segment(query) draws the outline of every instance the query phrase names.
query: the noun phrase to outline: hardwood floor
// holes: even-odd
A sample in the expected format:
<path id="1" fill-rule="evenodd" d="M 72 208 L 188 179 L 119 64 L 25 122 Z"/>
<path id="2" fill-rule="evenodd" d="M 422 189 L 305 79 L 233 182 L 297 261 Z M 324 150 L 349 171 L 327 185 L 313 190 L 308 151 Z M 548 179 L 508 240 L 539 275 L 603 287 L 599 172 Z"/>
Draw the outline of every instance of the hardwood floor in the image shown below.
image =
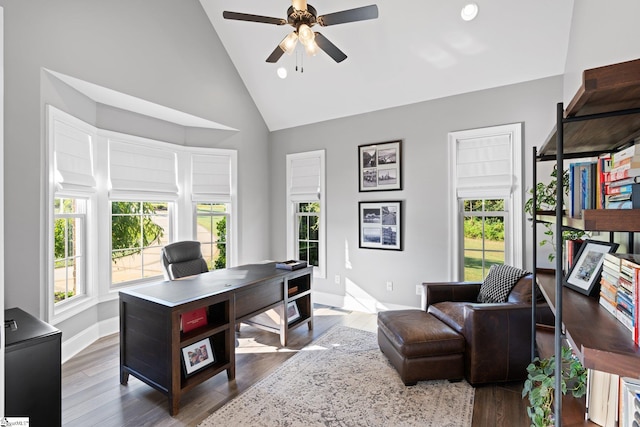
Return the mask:
<path id="1" fill-rule="evenodd" d="M 179 414 L 174 417 L 169 416 L 167 397 L 131 376 L 128 386 L 119 384 L 119 338 L 117 334 L 102 338 L 64 364 L 62 368 L 62 420 L 64 426 L 195 426 L 225 403 L 268 374 L 295 353 L 334 325 L 339 324 L 376 332 L 376 315 L 346 311 L 320 306 L 314 312 L 314 330 L 310 331 L 305 327 L 297 329 L 292 333 L 287 348 L 280 347 L 278 335 L 243 325 L 238 335 L 239 345 L 236 351 L 236 381 L 229 382 L 225 374 L 220 374 L 197 386 L 182 398 Z M 529 426 L 525 401 L 520 397 L 522 383 L 496 386 L 485 386 L 476 388 L 473 421 L 473 426 Z"/>

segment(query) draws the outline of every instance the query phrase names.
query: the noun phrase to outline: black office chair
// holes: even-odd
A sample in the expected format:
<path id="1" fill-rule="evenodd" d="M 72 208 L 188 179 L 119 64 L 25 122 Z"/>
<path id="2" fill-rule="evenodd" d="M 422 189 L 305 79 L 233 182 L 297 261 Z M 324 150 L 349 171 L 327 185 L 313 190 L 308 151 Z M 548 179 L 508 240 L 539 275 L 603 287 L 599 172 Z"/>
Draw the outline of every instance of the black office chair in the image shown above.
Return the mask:
<path id="1" fill-rule="evenodd" d="M 181 241 L 167 245 L 162 249 L 161 254 L 162 263 L 164 276 L 166 280 L 175 280 L 179 278 L 203 273 L 208 271 L 208 266 L 202 255 L 200 242 L 196 241 Z"/>

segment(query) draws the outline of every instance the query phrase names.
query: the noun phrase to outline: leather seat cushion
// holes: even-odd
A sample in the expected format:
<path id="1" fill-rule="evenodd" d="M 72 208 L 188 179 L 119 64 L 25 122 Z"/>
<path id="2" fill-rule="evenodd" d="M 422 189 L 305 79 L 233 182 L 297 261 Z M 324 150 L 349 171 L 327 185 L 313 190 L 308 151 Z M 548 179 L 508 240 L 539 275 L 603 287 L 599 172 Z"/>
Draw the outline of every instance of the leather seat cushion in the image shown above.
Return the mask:
<path id="1" fill-rule="evenodd" d="M 465 302 L 452 302 L 447 301 L 441 302 L 429 306 L 428 313 L 432 314 L 434 317 L 443 322 L 458 333 L 462 334 L 463 332 L 465 317 L 465 307 L 471 305 L 471 303 Z"/>
<path id="2" fill-rule="evenodd" d="M 446 355 L 463 353 L 465 349 L 465 342 L 462 336 L 430 314 L 420 310 L 394 310 L 378 313 L 378 323 L 379 333 L 384 333 L 396 349 L 407 358 L 415 358 Z"/>

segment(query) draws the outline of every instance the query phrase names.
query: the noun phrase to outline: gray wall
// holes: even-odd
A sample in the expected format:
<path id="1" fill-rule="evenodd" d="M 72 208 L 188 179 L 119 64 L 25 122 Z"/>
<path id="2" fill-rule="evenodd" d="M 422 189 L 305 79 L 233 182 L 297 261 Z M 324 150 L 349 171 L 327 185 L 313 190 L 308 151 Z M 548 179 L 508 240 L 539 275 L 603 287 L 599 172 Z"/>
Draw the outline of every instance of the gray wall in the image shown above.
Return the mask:
<path id="1" fill-rule="evenodd" d="M 564 99 L 565 105 L 569 103 L 582 83 L 582 71 L 587 69 L 640 58 L 640 49 L 637 44 L 640 36 L 637 18 L 640 14 L 640 3 L 636 0 L 576 0 L 574 5 L 569 44 L 565 68 L 564 89 Z"/>
<path id="2" fill-rule="evenodd" d="M 101 128 L 190 145 L 238 149 L 239 175 L 239 262 L 244 263 L 268 258 L 268 172 L 268 130 L 200 5 L 197 0 L 155 0 L 151 1 L 105 0 L 0 0 L 5 15 L 5 246 L 5 306 L 18 306 L 35 315 L 41 315 L 44 310 L 42 269 L 46 260 L 43 241 L 44 223 L 42 215 L 44 120 L 45 104 L 49 103 Z M 43 72 L 42 67 L 235 128 L 240 132 L 188 129 L 96 104 Z M 60 324 L 65 341 L 87 326 L 114 316 L 116 301 L 110 301 Z"/>
<path id="3" fill-rule="evenodd" d="M 285 154 L 326 148 L 327 269 L 327 279 L 313 282 L 318 291 L 345 298 L 353 291 L 364 292 L 385 306 L 418 306 L 420 299 L 415 293 L 415 285 L 427 281 L 448 280 L 451 237 L 449 218 L 456 214 L 448 210 L 448 132 L 519 122 L 524 123 L 524 160 L 526 189 L 531 188 L 531 147 L 541 145 L 553 126 L 555 118 L 555 105 L 562 97 L 562 75 L 536 81 L 466 94 L 270 133 L 270 152 L 272 168 L 271 186 L 275 191 L 272 198 L 272 253 L 275 258 L 283 258 L 286 254 L 285 242 L 277 237 L 285 234 Z M 404 250 L 400 252 L 358 248 L 358 201 L 404 199 Z M 358 145 L 385 141 L 403 139 L 403 191 L 358 193 Z M 531 229 L 526 227 L 526 266 L 531 267 Z M 385 283 L 388 279 L 394 282 L 394 291 L 386 291 Z M 334 283 L 335 274 L 344 278 L 340 286 Z"/>

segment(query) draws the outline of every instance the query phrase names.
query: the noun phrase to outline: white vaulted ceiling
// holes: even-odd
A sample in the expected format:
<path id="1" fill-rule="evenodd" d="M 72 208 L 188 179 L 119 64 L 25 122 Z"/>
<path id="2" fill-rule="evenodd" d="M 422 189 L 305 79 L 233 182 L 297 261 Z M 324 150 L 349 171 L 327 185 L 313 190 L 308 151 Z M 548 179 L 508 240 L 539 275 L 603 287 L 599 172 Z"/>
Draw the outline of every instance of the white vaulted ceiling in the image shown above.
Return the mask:
<path id="1" fill-rule="evenodd" d="M 313 26 L 314 31 L 320 31 L 349 57 L 344 62 L 336 63 L 322 51 L 316 57 L 308 57 L 304 54 L 284 55 L 276 65 L 264 61 L 293 27 L 222 19 L 225 10 L 286 19 L 286 10 L 292 3 L 288 0 L 200 0 L 202 5 L 270 130 L 277 130 L 469 92 L 562 74 L 564 70 L 573 8 L 573 0 L 475 0 L 481 10 L 475 20 L 466 23 L 459 16 L 465 0 L 412 0 L 408 1 L 372 0 L 309 0 L 320 15 L 377 3 L 379 19 L 325 27 Z M 280 79 L 275 72 L 282 65 L 289 71 L 287 79 Z M 304 68 L 304 72 L 295 71 L 296 63 Z"/>

